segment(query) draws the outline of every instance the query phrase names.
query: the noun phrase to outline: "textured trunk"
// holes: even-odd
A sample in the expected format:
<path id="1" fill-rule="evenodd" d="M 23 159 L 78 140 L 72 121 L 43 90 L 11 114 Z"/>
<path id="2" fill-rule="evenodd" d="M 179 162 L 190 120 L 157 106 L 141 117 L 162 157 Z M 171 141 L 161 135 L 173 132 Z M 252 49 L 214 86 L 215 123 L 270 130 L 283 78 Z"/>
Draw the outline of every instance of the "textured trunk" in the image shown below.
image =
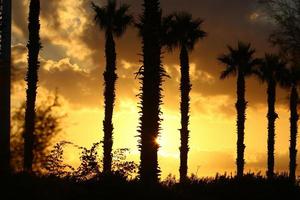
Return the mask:
<path id="1" fill-rule="evenodd" d="M 29 34 L 29 41 L 27 45 L 28 51 L 28 69 L 26 79 L 27 83 L 26 98 L 25 123 L 24 138 L 24 170 L 30 174 L 32 170 L 33 156 L 34 137 L 35 121 L 35 106 L 37 90 L 38 75 L 39 63 L 38 58 L 39 52 L 41 47 L 39 34 L 40 26 L 39 22 L 40 4 L 39 0 L 31 0 L 29 8 L 29 22 L 28 26 Z"/>
<path id="2" fill-rule="evenodd" d="M 10 171 L 10 95 L 11 85 L 10 81 L 11 67 L 11 0 L 0 0 L 0 45 L 0 175 L 7 175 Z"/>
<path id="3" fill-rule="evenodd" d="M 244 169 L 244 165 L 245 161 L 244 160 L 244 152 L 245 148 L 244 141 L 244 135 L 245 121 L 246 117 L 245 116 L 245 112 L 247 103 L 245 100 L 245 78 L 243 73 L 239 71 L 238 73 L 237 84 L 237 101 L 236 105 L 237 113 L 237 161 L 236 159 L 237 167 L 237 177 L 239 177 L 239 178 L 243 176 Z"/>
<path id="4" fill-rule="evenodd" d="M 290 149 L 289 147 L 290 155 L 289 172 L 289 176 L 292 181 L 295 181 L 296 179 L 296 172 L 297 162 L 296 164 L 297 151 L 296 147 L 297 143 L 297 136 L 298 128 L 297 124 L 299 119 L 299 116 L 297 110 L 297 105 L 299 98 L 296 86 L 294 85 L 293 85 L 291 90 L 290 101 Z"/>
<path id="5" fill-rule="evenodd" d="M 269 179 L 273 178 L 274 174 L 274 155 L 275 135 L 275 120 L 276 120 L 278 116 L 276 112 L 275 111 L 276 91 L 276 83 L 274 80 L 270 80 L 268 83 L 267 95 L 268 97 L 268 112 L 267 116 L 268 120 L 268 162 L 267 176 Z"/>
<path id="6" fill-rule="evenodd" d="M 161 89 L 162 82 L 163 70 L 161 66 L 161 54 L 160 33 L 161 19 L 160 4 L 158 0 L 144 0 L 144 9 L 142 30 L 143 52 L 143 71 L 142 69 L 140 80 L 142 84 L 140 97 L 141 99 L 141 112 L 139 130 L 140 135 L 139 146 L 141 154 L 140 155 L 140 164 L 139 175 L 142 182 L 147 184 L 158 183 L 160 172 L 158 164 L 158 158 L 157 154 L 159 146 L 156 141 L 159 135 L 160 127 L 160 105 L 162 102 Z"/>
<path id="7" fill-rule="evenodd" d="M 181 125 L 180 134 L 181 138 L 180 157 L 180 170 L 179 168 L 180 176 L 180 181 L 181 183 L 185 182 L 187 178 L 187 174 L 188 166 L 187 167 L 188 156 L 189 146 L 188 148 L 189 132 L 188 128 L 189 122 L 189 115 L 190 99 L 189 94 L 191 90 L 191 87 L 189 73 L 189 61 L 188 52 L 186 48 L 187 47 L 182 47 L 180 55 L 181 71 L 181 83 L 180 87 L 181 95 L 181 102 L 180 106 L 181 114 Z"/>
<path id="8" fill-rule="evenodd" d="M 112 156 L 112 152 L 113 138 L 112 139 L 113 131 L 113 126 L 112 121 L 113 111 L 115 99 L 115 86 L 117 78 L 117 74 L 115 73 L 116 69 L 116 57 L 115 44 L 112 33 L 109 29 L 106 33 L 106 43 L 105 47 L 106 59 L 106 69 L 103 75 L 104 76 L 105 86 L 104 95 L 105 99 L 104 104 L 105 102 L 105 118 L 103 122 L 104 139 L 103 142 L 103 173 L 111 173 Z"/>

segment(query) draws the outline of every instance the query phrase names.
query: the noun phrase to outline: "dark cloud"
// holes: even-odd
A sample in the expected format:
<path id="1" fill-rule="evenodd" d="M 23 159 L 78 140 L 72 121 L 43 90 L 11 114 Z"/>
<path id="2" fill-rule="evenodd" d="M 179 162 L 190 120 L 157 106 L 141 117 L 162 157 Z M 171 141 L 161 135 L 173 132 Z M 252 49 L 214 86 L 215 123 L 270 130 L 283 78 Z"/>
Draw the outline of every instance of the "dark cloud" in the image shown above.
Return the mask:
<path id="1" fill-rule="evenodd" d="M 191 62 L 196 63 L 196 70 L 207 73 L 214 78 L 214 82 L 203 82 L 200 77 L 193 80 L 193 92 L 206 96 L 228 95 L 235 99 L 235 94 L 236 82 L 234 78 L 226 80 L 219 80 L 219 75 L 224 67 L 216 59 L 219 55 L 227 51 L 225 46 L 228 44 L 235 46 L 238 40 L 251 42 L 257 50 L 257 56 L 261 56 L 265 51 L 273 51 L 267 41 L 268 35 L 272 29 L 271 25 L 263 23 L 251 18 L 251 15 L 259 9 L 259 6 L 255 0 L 205 0 L 201 1 L 197 0 L 161 0 L 162 8 L 165 14 L 177 11 L 187 11 L 192 13 L 195 18 L 199 17 L 205 20 L 203 28 L 208 33 L 208 37 L 199 43 L 191 54 Z M 94 74 L 98 74 L 92 77 L 100 81 L 96 84 L 101 86 L 102 72 L 105 65 L 104 60 L 104 35 L 95 24 L 93 20 L 94 14 L 90 6 L 90 1 L 81 0 L 76 3 L 78 12 L 80 13 L 81 18 L 75 18 L 74 25 L 71 30 L 63 30 L 62 24 L 66 23 L 60 15 L 60 11 L 65 11 L 69 5 L 64 1 L 55 0 L 49 1 L 45 0 L 41 2 L 41 18 L 46 23 L 43 27 L 50 31 L 57 32 L 57 36 L 60 40 L 67 41 L 76 41 L 76 44 L 82 46 L 82 51 L 90 52 L 88 56 L 93 62 L 87 62 L 87 59 L 83 59 L 78 58 L 77 54 L 70 55 L 73 46 L 65 46 L 56 42 L 57 38 L 42 38 L 44 48 L 41 55 L 46 59 L 57 61 L 69 56 L 71 63 L 77 64 L 84 69 L 92 69 Z M 140 39 L 134 27 L 131 27 L 122 38 L 116 40 L 119 60 L 125 60 L 131 63 L 139 63 L 140 58 L 139 53 L 141 51 Z M 178 58 L 178 50 L 172 53 L 168 52 L 164 52 L 164 63 L 169 66 L 170 72 L 172 79 L 166 81 L 165 90 L 165 102 L 173 102 L 172 97 L 175 92 L 178 92 L 178 82 L 174 81 L 179 77 L 178 70 L 174 69 L 174 65 L 179 63 Z M 265 94 L 265 88 L 253 78 L 247 81 L 247 98 L 250 105 L 265 103 L 266 99 Z M 27 28 L 27 12 L 28 6 L 26 1 L 14 1 L 13 5 L 14 15 L 14 23 L 26 36 Z M 135 64 L 129 71 L 123 70 L 118 71 L 120 77 L 119 82 L 124 91 L 130 91 L 131 97 L 133 89 L 125 89 L 125 87 L 136 87 L 137 80 L 134 80 L 134 72 L 138 70 L 140 64 Z M 50 84 L 51 80 L 40 80 L 51 85 L 73 85 L 70 83 L 63 83 L 68 81 L 58 77 L 68 76 L 68 70 L 52 72 L 48 78 L 53 78 L 57 84 Z M 130 4 L 132 13 L 137 17 L 142 12 L 141 1 L 135 0 L 123 0 L 121 2 Z M 278 99 L 280 103 L 284 102 L 287 93 L 280 91 Z M 177 103 L 167 103 L 172 108 L 178 108 Z M 80 77 L 76 76 L 70 72 L 69 80 Z M 96 3 L 100 5 L 106 1 L 97 0 Z M 81 30 L 76 32 L 79 24 L 83 25 Z M 88 90 L 97 89 L 94 91 L 100 91 L 93 86 Z M 68 93 L 74 98 L 73 92 Z M 123 90 L 119 89 L 118 91 L 123 94 Z M 119 61 L 118 68 L 122 67 Z M 71 38 L 71 31 L 74 38 Z"/>

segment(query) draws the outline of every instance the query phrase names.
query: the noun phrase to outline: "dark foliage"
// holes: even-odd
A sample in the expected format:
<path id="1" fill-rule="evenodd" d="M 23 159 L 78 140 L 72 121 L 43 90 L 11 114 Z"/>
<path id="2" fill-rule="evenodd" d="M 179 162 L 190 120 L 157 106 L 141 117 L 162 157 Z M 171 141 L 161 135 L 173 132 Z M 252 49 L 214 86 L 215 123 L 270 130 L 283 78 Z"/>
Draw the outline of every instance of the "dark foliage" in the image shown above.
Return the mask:
<path id="1" fill-rule="evenodd" d="M 61 125 L 62 119 L 66 116 L 60 112 L 61 105 L 60 104 L 57 95 L 49 95 L 47 99 L 38 104 L 36 108 L 35 129 L 35 133 L 33 149 L 34 158 L 33 163 L 33 171 L 36 173 L 42 173 L 41 167 L 45 161 L 46 155 L 50 154 L 49 153 L 49 149 L 52 145 L 53 140 L 57 135 L 61 133 Z M 11 147 L 11 159 L 12 171 L 16 172 L 20 172 L 23 168 L 24 150 L 24 141 L 22 136 L 24 132 L 25 106 L 24 102 L 20 107 L 15 110 L 12 115 L 12 124 Z"/>
<path id="2" fill-rule="evenodd" d="M 45 158 L 45 162 L 43 162 L 41 167 L 43 167 L 47 172 L 50 176 L 61 177 L 67 177 L 71 176 L 71 175 L 70 171 L 74 171 L 74 169 L 72 166 L 65 164 L 64 165 L 63 156 L 63 147 L 68 144 L 70 144 L 69 142 L 63 141 L 61 142 L 56 144 L 50 152 Z"/>
<path id="3" fill-rule="evenodd" d="M 46 174 L 57 177 L 62 178 L 66 178 L 73 179 L 80 182 L 91 180 L 91 181 L 113 177 L 117 177 L 121 178 L 125 180 L 133 180 L 136 176 L 138 167 L 136 163 L 132 161 L 127 161 L 127 154 L 130 150 L 125 148 L 121 149 L 117 149 L 113 151 L 112 156 L 112 170 L 110 173 L 104 172 L 102 167 L 103 159 L 99 158 L 98 152 L 100 143 L 94 143 L 90 148 L 82 147 L 66 141 L 62 141 L 54 146 L 53 150 L 50 153 L 46 158 L 46 161 L 43 167 L 46 171 L 45 175 Z M 64 147 L 68 145 L 81 151 L 80 156 L 80 164 L 76 169 L 69 165 L 65 164 L 63 160 L 64 152 Z"/>
<path id="4" fill-rule="evenodd" d="M 28 29 L 29 33 L 29 40 L 27 45 L 28 51 L 28 68 L 26 78 L 27 83 L 26 98 L 25 122 L 24 137 L 24 163 L 23 167 L 26 172 L 31 173 L 32 171 L 32 166 L 34 158 L 33 150 L 34 148 L 34 139 L 35 119 L 36 115 L 35 111 L 35 107 L 37 91 L 38 75 L 38 71 L 40 64 L 38 60 L 39 53 L 41 46 L 39 34 L 40 28 L 39 18 L 40 12 L 40 0 L 31 0 L 29 7 Z"/>
<path id="5" fill-rule="evenodd" d="M 290 61 L 300 63 L 300 58 L 299 60 L 300 52 L 300 4 L 299 0 L 288 0 L 290 1 L 282 0 L 260 0 L 266 8 L 269 14 L 272 19 L 276 24 L 276 28 L 270 36 L 270 42 L 279 47 L 283 55 Z"/>
<path id="6" fill-rule="evenodd" d="M 7 179 L 1 179 L 2 190 L 1 195 L 7 195 L 12 199 L 24 198 L 33 199 L 41 199 L 50 200 L 55 199 L 59 200 L 78 199 L 94 199 L 98 198 L 105 199 L 152 199 L 163 200 L 167 199 L 178 200 L 194 200 L 192 199 L 217 200 L 222 199 L 227 200 L 240 199 L 251 200 L 256 199 L 260 200 L 267 199 L 287 199 L 291 197 L 297 198 L 300 194 L 300 190 L 299 186 L 295 186 L 286 176 L 275 176 L 273 180 L 267 180 L 260 176 L 256 176 L 252 174 L 247 174 L 241 179 L 225 176 L 216 176 L 214 179 L 210 178 L 205 178 L 201 179 L 195 178 L 189 180 L 184 184 L 178 184 L 171 179 L 167 180 L 162 184 L 158 184 L 146 187 L 136 180 L 127 181 L 123 178 L 117 175 L 103 176 L 90 180 L 79 182 L 69 178 L 45 177 L 37 177 L 20 174 L 12 176 Z"/>

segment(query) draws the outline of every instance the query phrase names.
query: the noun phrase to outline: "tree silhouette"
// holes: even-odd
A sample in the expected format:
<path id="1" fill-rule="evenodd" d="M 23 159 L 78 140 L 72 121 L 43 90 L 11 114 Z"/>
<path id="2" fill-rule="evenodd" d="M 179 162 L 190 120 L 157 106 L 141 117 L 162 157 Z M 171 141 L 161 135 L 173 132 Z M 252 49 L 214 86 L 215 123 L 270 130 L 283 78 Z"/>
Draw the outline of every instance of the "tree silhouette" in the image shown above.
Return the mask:
<path id="1" fill-rule="evenodd" d="M 0 120 L 0 175 L 8 174 L 10 170 L 10 109 L 10 87 L 11 89 L 10 83 L 11 77 L 10 79 L 11 73 L 11 0 L 0 0 Z"/>
<path id="2" fill-rule="evenodd" d="M 269 15 L 275 23 L 275 29 L 271 35 L 269 39 L 271 43 L 279 47 L 281 51 L 281 53 L 285 55 L 290 61 L 295 61 L 296 59 L 299 64 L 300 57 L 299 59 L 300 51 L 300 4 L 299 0 L 259 0 L 263 4 L 268 12 Z"/>
<path id="3" fill-rule="evenodd" d="M 299 67 L 293 65 L 293 66 L 289 67 L 288 70 L 288 74 L 287 72 L 285 76 L 283 76 L 282 86 L 287 88 L 290 89 L 290 106 L 289 104 L 290 110 L 290 142 L 289 155 L 290 159 L 289 164 L 289 176 L 292 181 L 296 181 L 296 169 L 297 165 L 296 161 L 297 153 L 297 143 L 298 127 L 298 123 L 299 117 L 298 110 L 299 96 L 297 87 L 298 87 L 300 80 L 300 71 Z"/>
<path id="4" fill-rule="evenodd" d="M 143 7 L 144 8 L 140 23 L 138 25 L 139 30 L 142 37 L 143 64 L 138 73 L 140 81 L 142 85 L 140 89 L 141 91 L 139 96 L 141 100 L 140 104 L 141 111 L 140 122 L 138 130 L 140 134 L 139 137 L 140 163 L 139 175 L 142 182 L 151 184 L 158 182 L 160 173 L 160 168 L 159 170 L 157 153 L 159 146 L 156 141 L 160 131 L 160 124 L 161 120 L 160 115 L 161 113 L 160 106 L 162 102 L 161 88 L 163 79 L 165 72 L 162 66 L 161 59 L 161 12 L 159 0 L 144 0 Z"/>
<path id="5" fill-rule="evenodd" d="M 291 0 L 287 1 L 279 0 L 260 0 L 265 5 L 270 16 L 276 24 L 276 28 L 270 36 L 270 42 L 275 45 L 279 47 L 281 53 L 288 62 L 289 65 L 291 66 L 289 75 L 287 77 L 286 82 L 284 85 L 291 89 L 290 100 L 290 110 L 291 114 L 290 121 L 290 132 L 291 136 L 290 141 L 290 178 L 295 182 L 296 160 L 296 156 L 297 152 L 296 148 L 297 134 L 297 122 L 299 117 L 297 111 L 297 104 L 298 94 L 297 87 L 299 80 L 298 73 L 300 66 L 300 0 Z"/>
<path id="6" fill-rule="evenodd" d="M 40 64 L 38 60 L 39 52 L 41 48 L 40 38 L 39 34 L 40 28 L 39 18 L 40 10 L 40 0 L 31 0 L 29 7 L 29 16 L 28 20 L 29 22 L 28 26 L 29 34 L 29 40 L 27 45 L 28 51 L 28 68 L 26 78 L 27 83 L 26 98 L 25 122 L 24 137 L 24 170 L 29 173 L 33 172 L 32 171 L 33 155 L 34 142 L 35 122 L 35 106 L 37 91 L 38 75 L 38 71 Z"/>
<path id="7" fill-rule="evenodd" d="M 57 135 L 61 133 L 62 129 L 62 120 L 65 115 L 60 111 L 61 107 L 57 94 L 48 97 L 36 106 L 35 129 L 35 134 L 33 150 L 34 158 L 32 168 L 35 173 L 42 173 L 41 168 L 45 161 L 46 155 L 50 153 L 49 151 L 49 147 L 52 146 L 53 140 Z M 20 107 L 16 108 L 12 114 L 11 142 L 11 167 L 13 172 L 19 172 L 23 170 L 22 163 L 23 165 L 24 141 L 22 137 L 24 131 L 24 127 L 25 111 L 26 105 L 24 101 Z"/>
<path id="8" fill-rule="evenodd" d="M 226 65 L 226 69 L 222 72 L 220 78 L 224 79 L 231 75 L 237 75 L 237 100 L 236 104 L 237 116 L 237 158 L 236 162 L 237 166 L 237 177 L 242 177 L 244 170 L 244 152 L 245 148 L 244 139 L 244 128 L 246 118 L 245 114 L 247 103 L 245 99 L 245 78 L 250 75 L 254 72 L 253 68 L 261 62 L 257 59 L 254 59 L 253 56 L 255 50 L 251 48 L 251 44 L 246 44 L 238 41 L 238 46 L 235 50 L 232 46 L 228 46 L 229 52 L 230 53 L 222 55 L 217 59 L 221 62 Z"/>
<path id="9" fill-rule="evenodd" d="M 268 120 L 268 162 L 267 177 L 271 179 L 274 175 L 274 155 L 275 135 L 275 122 L 278 117 L 278 115 L 275 110 L 276 94 L 276 89 L 277 83 L 282 81 L 283 74 L 286 74 L 286 63 L 282 61 L 282 60 L 278 55 L 270 54 L 266 54 L 264 58 L 258 68 L 257 73 L 259 79 L 263 82 L 267 82 L 267 92 L 268 112 L 267 116 Z"/>
<path id="10" fill-rule="evenodd" d="M 117 5 L 116 0 L 108 0 L 106 7 L 100 7 L 92 3 L 92 6 L 96 14 L 94 20 L 99 25 L 100 29 L 105 31 L 106 44 L 105 45 L 106 67 L 104 74 L 103 73 L 105 84 L 104 82 L 105 88 L 104 92 L 105 104 L 105 118 L 103 122 L 103 129 L 104 133 L 103 148 L 104 159 L 103 164 L 103 171 L 106 173 L 110 173 L 112 160 L 113 130 L 112 118 L 115 99 L 115 86 L 117 78 L 116 69 L 116 54 L 114 36 L 121 37 L 125 32 L 127 27 L 131 24 L 133 19 L 129 13 L 128 15 L 129 6 L 123 3 L 118 9 Z"/>
<path id="11" fill-rule="evenodd" d="M 189 74 L 189 56 L 188 52 L 193 50 L 195 45 L 199 40 L 204 38 L 206 34 L 201 28 L 203 20 L 197 19 L 193 20 L 192 15 L 185 12 L 175 13 L 171 15 L 166 17 L 163 21 L 163 29 L 165 33 L 163 39 L 163 44 L 167 46 L 171 51 L 175 48 L 180 48 L 180 62 L 181 80 L 180 84 L 181 98 L 180 108 L 181 112 L 181 125 L 180 134 L 181 138 L 180 157 L 180 182 L 185 182 L 187 177 L 187 172 L 188 168 L 187 164 L 189 147 L 188 148 L 189 132 L 188 128 L 189 122 L 190 98 L 189 94 L 191 90 L 191 86 Z"/>

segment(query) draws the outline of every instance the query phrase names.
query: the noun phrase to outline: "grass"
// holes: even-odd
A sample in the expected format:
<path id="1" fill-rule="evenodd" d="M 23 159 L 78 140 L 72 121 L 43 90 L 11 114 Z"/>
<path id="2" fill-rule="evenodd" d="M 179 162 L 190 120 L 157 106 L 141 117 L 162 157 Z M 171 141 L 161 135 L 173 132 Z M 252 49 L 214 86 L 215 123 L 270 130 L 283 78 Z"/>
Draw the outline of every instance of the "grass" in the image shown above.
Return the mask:
<path id="1" fill-rule="evenodd" d="M 137 179 L 128 181 L 127 178 L 117 174 L 106 176 L 101 174 L 89 180 L 80 181 L 71 177 L 60 178 L 53 176 L 38 176 L 23 174 L 17 174 L 4 178 L 2 177 L 0 181 L 1 187 L 0 199 L 20 199 L 63 200 L 76 199 L 80 200 L 99 199 L 130 199 L 134 200 L 149 199 L 158 200 L 162 199 L 167 200 L 190 200 L 199 199 L 203 200 L 232 199 L 254 200 L 261 199 L 267 200 L 272 199 L 289 199 L 293 198 L 298 199 L 300 196 L 300 189 L 299 185 L 293 183 L 284 175 L 278 175 L 272 180 L 268 180 L 259 175 L 249 174 L 245 175 L 244 178 L 240 179 L 224 175 L 213 178 L 198 178 L 194 177 L 190 178 L 188 182 L 184 184 L 178 184 L 172 178 L 167 179 L 156 185 L 145 185 L 139 182 Z"/>

